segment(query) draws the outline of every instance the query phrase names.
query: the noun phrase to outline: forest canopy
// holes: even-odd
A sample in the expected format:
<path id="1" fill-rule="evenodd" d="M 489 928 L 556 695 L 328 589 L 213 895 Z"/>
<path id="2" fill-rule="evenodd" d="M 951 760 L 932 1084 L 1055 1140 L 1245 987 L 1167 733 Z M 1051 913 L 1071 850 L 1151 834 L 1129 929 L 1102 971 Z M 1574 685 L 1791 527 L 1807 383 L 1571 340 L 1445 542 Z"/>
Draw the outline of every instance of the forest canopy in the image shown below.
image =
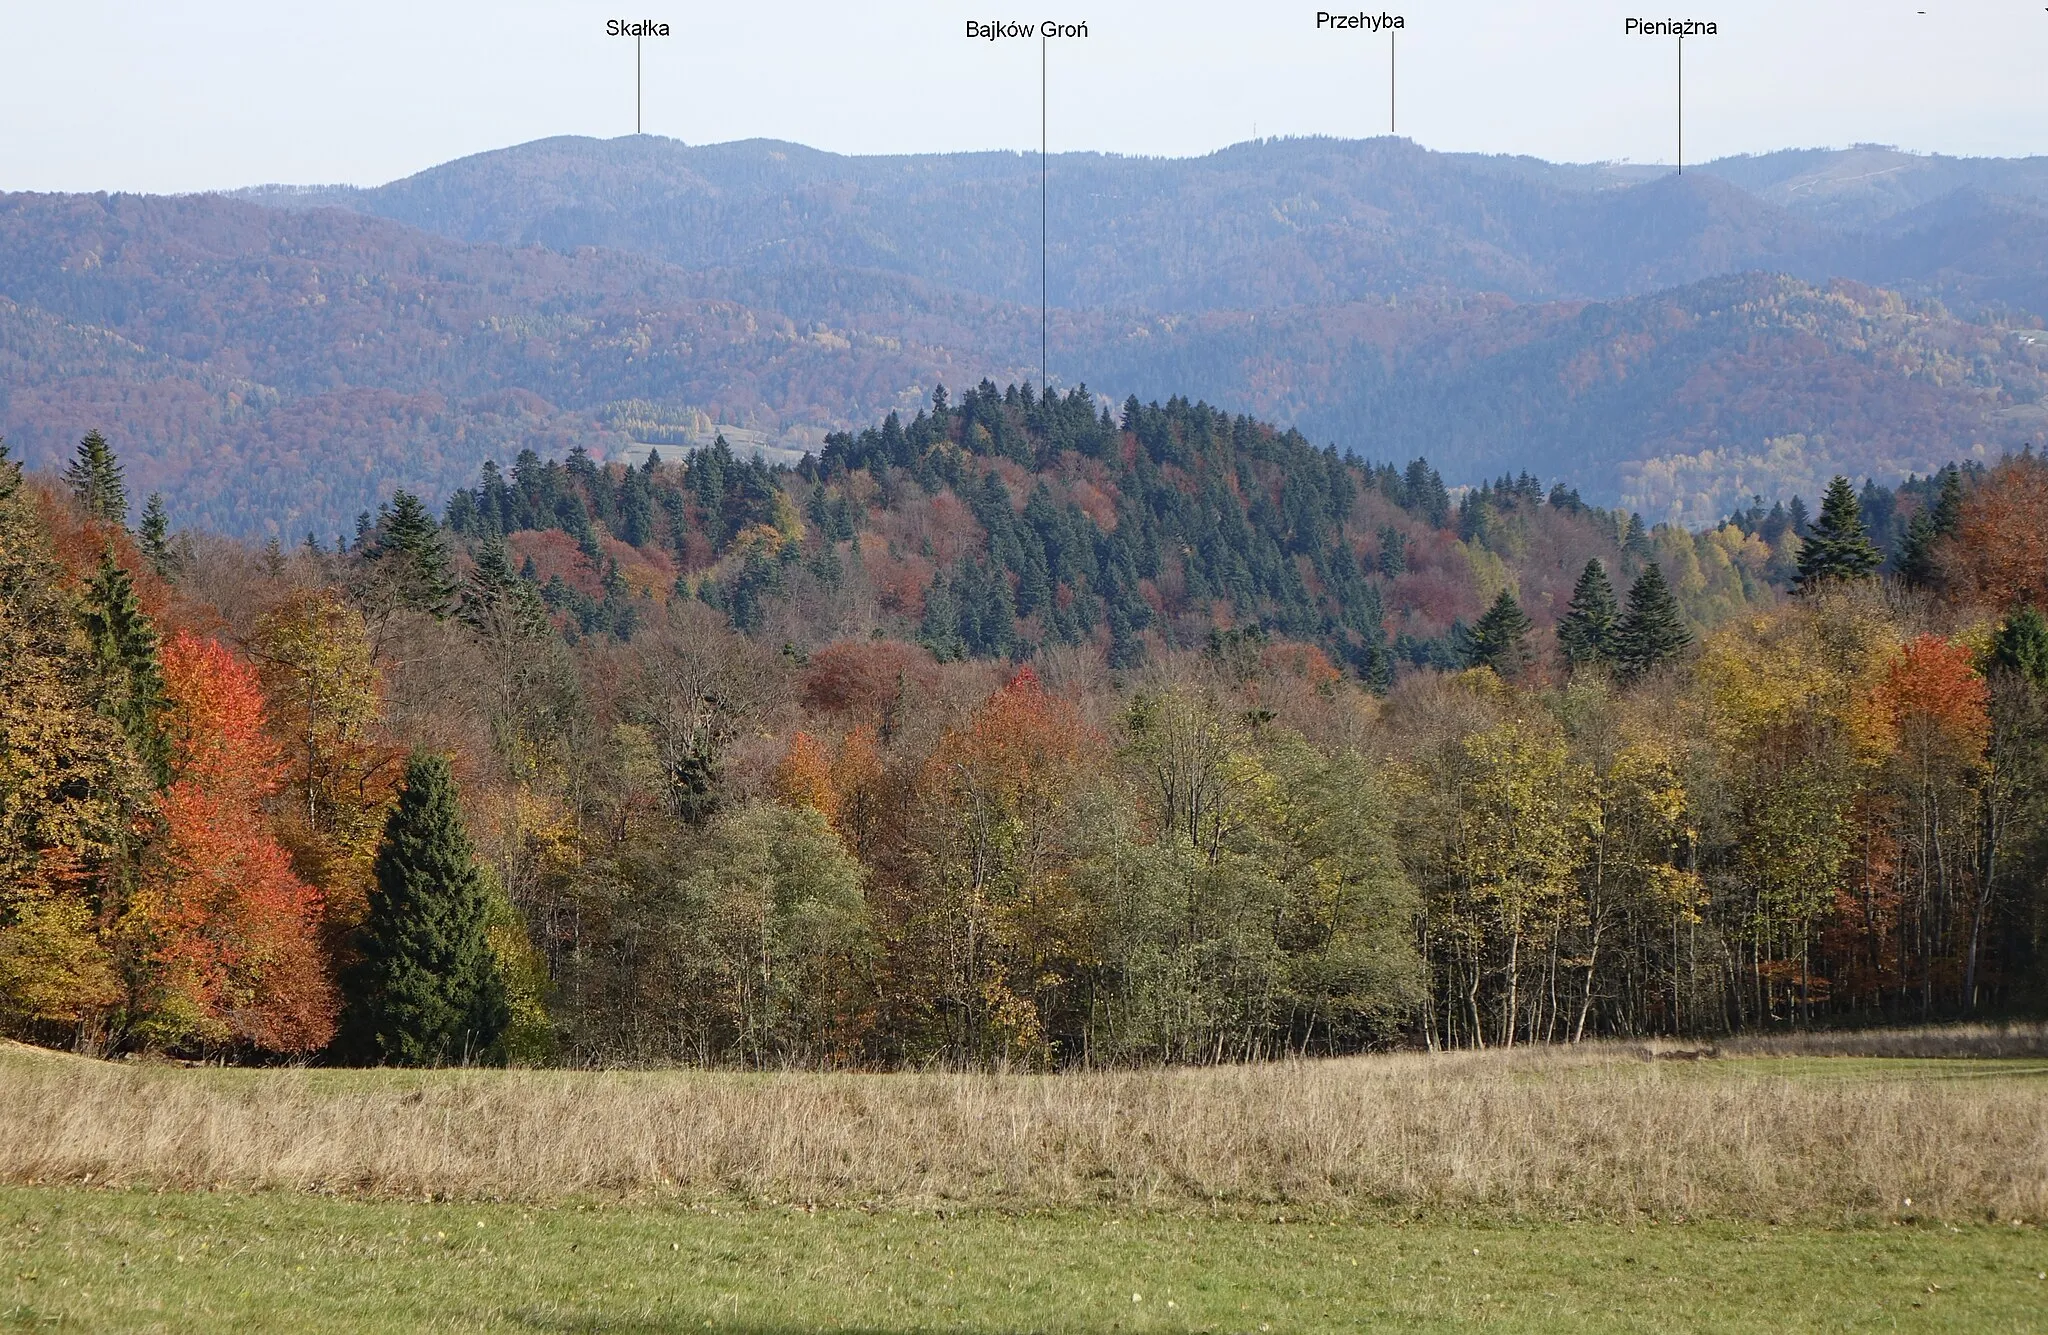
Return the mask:
<path id="1" fill-rule="evenodd" d="M 339 539 L 256 545 L 170 524 L 160 499 L 129 496 L 116 439 L 88 434 L 62 477 L 0 469 L 0 1024 L 41 1043 L 256 1059 L 793 1064 L 1213 1062 L 1406 1044 L 1451 1047 L 2009 1013 L 2047 1001 L 2048 625 L 2042 619 L 2048 466 L 2026 453 L 1885 488 L 1837 478 L 1817 504 L 1755 502 L 1696 532 L 1593 506 L 1526 473 L 1453 491 L 1426 458 L 1375 464 L 1189 399 L 1123 404 L 986 383 L 828 441 L 793 469 L 712 447 L 628 464 L 524 450 L 432 509 L 403 491 Z"/>

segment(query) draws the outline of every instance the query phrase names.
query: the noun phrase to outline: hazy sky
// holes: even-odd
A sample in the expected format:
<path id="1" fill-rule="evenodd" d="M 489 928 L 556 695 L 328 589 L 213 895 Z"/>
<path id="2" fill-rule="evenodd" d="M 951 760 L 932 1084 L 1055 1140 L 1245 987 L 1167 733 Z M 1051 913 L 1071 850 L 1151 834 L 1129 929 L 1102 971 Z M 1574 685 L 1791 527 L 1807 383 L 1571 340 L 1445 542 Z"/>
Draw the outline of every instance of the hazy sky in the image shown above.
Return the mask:
<path id="1" fill-rule="evenodd" d="M 1387 131 L 1387 38 L 1316 32 L 1314 5 L 1211 0 L 1057 0 L 1053 3 L 803 0 L 745 4 L 645 0 L 633 9 L 565 0 L 352 0 L 347 5 L 243 0 L 0 0 L 0 189 L 181 191 L 264 182 L 382 182 L 458 156 L 555 134 L 616 135 L 633 131 L 633 42 L 603 36 L 606 17 L 664 19 L 675 35 L 645 43 L 645 130 L 696 143 L 769 136 L 851 153 L 1037 147 L 1039 120 L 1038 43 L 968 41 L 966 18 L 1087 20 L 1088 39 L 1055 43 L 1050 53 L 1050 137 L 1053 148 L 1190 156 L 1260 134 L 1374 135 Z M 1721 35 L 1686 42 L 1687 160 L 1783 147 L 1879 142 L 1945 153 L 2019 155 L 2048 152 L 2048 6 L 2011 0 L 1905 4 L 1865 0 L 1708 0 L 1651 4 L 1437 0 L 1400 6 L 1399 131 L 1432 148 L 1533 154 L 1553 159 L 1670 161 L 1673 155 L 1674 42 L 1623 36 L 1624 16 L 1714 18 Z"/>

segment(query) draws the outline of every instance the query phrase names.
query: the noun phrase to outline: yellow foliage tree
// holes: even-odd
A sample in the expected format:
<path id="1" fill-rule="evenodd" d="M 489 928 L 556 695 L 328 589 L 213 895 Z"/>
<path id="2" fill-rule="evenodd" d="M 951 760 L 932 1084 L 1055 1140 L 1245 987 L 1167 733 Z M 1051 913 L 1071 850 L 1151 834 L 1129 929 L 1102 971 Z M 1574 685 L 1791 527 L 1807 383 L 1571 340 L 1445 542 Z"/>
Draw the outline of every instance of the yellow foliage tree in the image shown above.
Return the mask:
<path id="1" fill-rule="evenodd" d="M 0 447 L 0 1015 L 21 1021 L 85 1023 L 120 996 L 113 960 L 100 929 L 117 910 L 127 843 L 150 800 L 148 781 L 116 722 L 96 712 L 86 693 L 89 659 L 72 598 L 19 469 Z"/>
<path id="2" fill-rule="evenodd" d="M 337 593 L 325 590 L 294 596 L 258 622 L 255 649 L 270 707 L 270 720 L 285 759 L 285 796 L 278 822 L 281 839 L 291 851 L 299 873 L 322 890 L 331 929 L 353 928 L 366 910 L 371 861 L 397 775 L 401 751 L 379 742 L 374 731 L 382 712 L 382 686 L 362 614 Z"/>

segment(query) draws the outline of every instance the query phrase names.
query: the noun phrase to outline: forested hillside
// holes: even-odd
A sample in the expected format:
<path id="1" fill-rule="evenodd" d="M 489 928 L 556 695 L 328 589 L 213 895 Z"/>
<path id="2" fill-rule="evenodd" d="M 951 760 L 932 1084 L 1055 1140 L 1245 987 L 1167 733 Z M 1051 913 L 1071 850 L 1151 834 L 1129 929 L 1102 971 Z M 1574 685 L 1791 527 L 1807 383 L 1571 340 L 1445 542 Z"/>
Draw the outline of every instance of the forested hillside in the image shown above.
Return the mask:
<path id="1" fill-rule="evenodd" d="M 720 447 L 623 466 L 576 451 L 489 464 L 437 514 L 403 490 L 338 543 L 256 546 L 171 526 L 156 500 L 135 508 L 117 453 L 89 434 L 61 476 L 0 473 L 0 1023 L 13 1034 L 93 1049 L 410 1064 L 470 1060 L 856 1064 L 1210 1061 L 1399 1044 L 1465 1046 L 2021 1012 L 2048 1004 L 2048 547 L 2048 466 L 2029 453 L 1860 492 L 1838 477 L 1815 503 L 1746 506 L 1711 531 L 1654 527 L 1520 472 L 1453 497 L 1428 459 L 1371 463 L 1196 401 L 1123 404 L 984 384 L 832 439 L 800 468 L 770 468 Z"/>
<path id="2" fill-rule="evenodd" d="M 449 241 L 396 223 L 330 210 L 285 212 L 212 197 L 10 196 L 0 201 L 0 431 L 36 466 L 61 461 L 81 421 L 96 421 L 123 452 L 139 489 L 162 491 L 179 523 L 294 542 L 310 528 L 327 540 L 403 486 L 440 504 L 488 459 L 583 448 L 601 460 L 685 442 L 676 422 L 733 422 L 797 451 L 896 411 L 913 416 L 931 384 L 1007 383 L 1035 372 L 1035 311 L 884 270 L 823 266 L 690 271 L 625 253 Z M 1877 289 L 1745 275 L 1611 303 L 1518 305 L 1503 297 L 1441 293 L 1274 309 L 1141 317 L 1086 310 L 1053 312 L 1054 371 L 1123 397 L 1163 398 L 1200 383 L 1232 410 L 1292 424 L 1321 447 L 1376 458 L 1430 457 L 1453 487 L 1523 470 L 1580 487 L 1588 500 L 1701 527 L 1753 496 L 1811 495 L 1836 471 L 1890 481 L 1958 457 L 1987 461 L 2041 437 L 2048 336 L 2026 323 L 1970 323 Z"/>
<path id="3" fill-rule="evenodd" d="M 1105 378 L 1149 393 L 1161 376 L 1218 386 L 1225 401 L 1388 456 L 1428 455 L 1452 479 L 1486 477 L 1509 440 L 1518 463 L 1547 477 L 1604 478 L 1588 495 L 1677 522 L 1703 526 L 1753 496 L 1814 495 L 1834 472 L 1893 479 L 1930 471 L 1956 455 L 1984 460 L 2048 437 L 2048 335 L 2033 327 L 1967 323 L 1892 293 L 1841 281 L 1818 287 L 1791 278 L 1748 274 L 1612 303 L 1571 302 L 1519 307 L 1484 302 L 1375 304 L 1197 317 L 1107 345 L 1093 361 Z"/>
<path id="4" fill-rule="evenodd" d="M 237 533 L 331 532 L 402 485 L 439 498 L 472 477 L 484 458 L 530 447 L 559 454 L 577 442 L 602 452 L 626 445 L 603 410 L 631 401 L 700 406 L 742 423 L 832 423 L 848 412 L 886 412 L 904 384 L 928 383 L 952 364 L 949 352 L 900 339 L 831 332 L 698 293 L 678 270 L 625 255 L 459 245 L 397 225 L 335 212 L 292 215 L 212 198 L 12 196 L 0 202 L 0 425 L 29 460 L 60 459 L 79 416 L 102 422 L 128 454 L 139 485 L 166 492 L 182 521 Z"/>

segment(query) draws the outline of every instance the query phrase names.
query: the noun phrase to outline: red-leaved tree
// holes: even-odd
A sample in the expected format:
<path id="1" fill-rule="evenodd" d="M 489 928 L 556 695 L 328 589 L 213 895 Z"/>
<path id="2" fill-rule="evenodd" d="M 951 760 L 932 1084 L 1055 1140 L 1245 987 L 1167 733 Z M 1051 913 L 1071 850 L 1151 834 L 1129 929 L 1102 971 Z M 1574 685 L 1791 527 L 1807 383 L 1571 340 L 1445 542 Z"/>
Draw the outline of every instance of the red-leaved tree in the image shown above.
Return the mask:
<path id="1" fill-rule="evenodd" d="M 320 896 L 294 874 L 289 855 L 275 837 L 260 805 L 282 782 L 278 750 L 265 728 L 265 704 L 257 673 L 217 642 L 180 632 L 163 647 L 163 670 L 172 708 L 173 780 L 161 798 L 163 827 L 128 915 L 138 1027 L 145 1036 L 168 1044 L 240 1043 L 279 1053 L 304 1053 L 323 1047 L 332 1036 L 337 1004 L 330 968 L 319 945 Z"/>

